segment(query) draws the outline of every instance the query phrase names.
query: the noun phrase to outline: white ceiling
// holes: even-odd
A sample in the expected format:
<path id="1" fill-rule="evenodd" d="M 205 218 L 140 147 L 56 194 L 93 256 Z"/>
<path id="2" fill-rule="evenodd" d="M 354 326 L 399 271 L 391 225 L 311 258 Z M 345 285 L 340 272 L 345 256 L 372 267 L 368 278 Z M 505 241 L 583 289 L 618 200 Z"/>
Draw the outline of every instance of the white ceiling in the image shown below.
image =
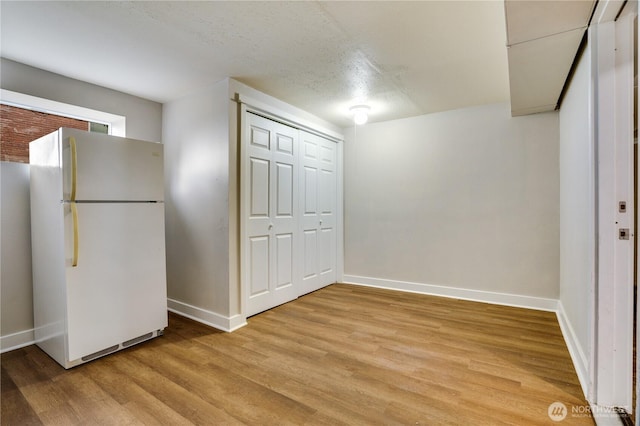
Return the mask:
<path id="1" fill-rule="evenodd" d="M 372 105 L 371 121 L 380 121 L 481 104 L 509 100 L 509 88 L 504 10 L 503 2 L 497 0 L 396 2 L 344 2 L 340 1 L 270 2 L 121 2 L 79 1 L 14 2 L 2 0 L 0 4 L 1 30 L 0 53 L 3 57 L 67 76 L 160 102 L 169 101 L 229 76 L 341 126 L 352 125 L 348 116 L 348 106 L 363 102 Z"/>

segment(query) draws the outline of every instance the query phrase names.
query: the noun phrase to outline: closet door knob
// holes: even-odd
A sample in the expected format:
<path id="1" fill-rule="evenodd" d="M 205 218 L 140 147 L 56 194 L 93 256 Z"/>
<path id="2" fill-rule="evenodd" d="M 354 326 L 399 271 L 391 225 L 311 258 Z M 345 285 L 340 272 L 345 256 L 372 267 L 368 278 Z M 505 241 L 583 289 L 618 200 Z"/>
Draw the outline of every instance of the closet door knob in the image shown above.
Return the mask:
<path id="1" fill-rule="evenodd" d="M 268 228 L 270 231 L 273 227 L 273 224 L 269 224 Z"/>

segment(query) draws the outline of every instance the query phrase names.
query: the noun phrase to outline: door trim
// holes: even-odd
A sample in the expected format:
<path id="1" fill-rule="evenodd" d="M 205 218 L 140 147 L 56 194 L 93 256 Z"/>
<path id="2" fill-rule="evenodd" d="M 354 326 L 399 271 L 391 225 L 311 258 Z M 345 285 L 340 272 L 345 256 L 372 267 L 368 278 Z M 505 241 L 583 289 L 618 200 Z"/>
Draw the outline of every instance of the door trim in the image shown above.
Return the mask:
<path id="1" fill-rule="evenodd" d="M 235 93 L 234 101 L 244 106 L 242 113 L 242 118 L 245 118 L 245 112 L 251 112 L 269 119 L 295 128 L 299 130 L 303 130 L 334 141 L 339 142 L 343 142 L 344 136 L 329 129 L 323 127 L 318 124 L 278 109 L 243 94 Z"/>
<path id="2" fill-rule="evenodd" d="M 616 33 L 626 24 L 622 18 L 619 22 L 598 20 L 590 29 L 593 42 L 593 97 L 596 157 L 596 280 L 593 303 L 594 309 L 592 319 L 593 345 L 590 360 L 591 384 L 588 399 L 597 406 L 608 407 L 621 407 L 631 411 L 632 391 L 631 379 L 633 369 L 632 358 L 633 297 L 631 284 L 633 273 L 629 274 L 629 267 L 633 268 L 633 243 L 635 236 L 630 234 L 628 241 L 618 241 L 618 228 L 633 228 L 633 180 L 632 165 L 626 164 L 633 161 L 632 145 L 624 147 L 629 138 L 628 122 L 632 115 L 632 102 L 623 95 L 626 90 L 632 96 L 633 87 L 629 87 L 616 49 L 629 49 L 628 40 L 616 40 Z M 618 201 L 627 201 L 627 212 L 621 214 L 618 210 Z"/>

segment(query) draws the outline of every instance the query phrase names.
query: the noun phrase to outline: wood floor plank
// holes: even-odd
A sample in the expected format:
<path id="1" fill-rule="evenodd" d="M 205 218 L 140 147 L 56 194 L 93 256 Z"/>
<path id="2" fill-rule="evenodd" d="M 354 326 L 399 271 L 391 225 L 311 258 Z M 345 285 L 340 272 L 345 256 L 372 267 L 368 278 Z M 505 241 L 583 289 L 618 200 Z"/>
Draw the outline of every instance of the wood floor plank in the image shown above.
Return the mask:
<path id="1" fill-rule="evenodd" d="M 2 410 L 0 418 L 0 424 L 5 425 L 17 424 L 28 425 L 41 425 L 42 423 L 35 412 L 31 407 L 26 399 L 9 375 L 4 366 L 0 366 L 0 373 L 1 377 L 0 384 L 0 398 L 2 401 Z"/>
<path id="2" fill-rule="evenodd" d="M 583 412 L 586 403 L 554 313 L 339 284 L 338 283 L 248 319 L 248 325 L 232 333 L 222 332 L 171 313 L 166 335 L 69 370 L 64 370 L 34 345 L 2 355 L 1 425 L 43 424 L 50 425 L 84 424 L 209 425 L 258 424 L 263 425 L 461 425 L 538 425 L 553 424 L 546 412 L 550 404 L 557 401 Z M 593 425 L 592 418 L 569 415 L 563 424 Z"/>
<path id="3" fill-rule="evenodd" d="M 154 350 L 139 351 L 135 354 L 136 358 L 144 363 L 152 363 L 155 367 L 164 372 L 164 376 L 181 386 L 192 394 L 197 396 L 211 405 L 219 408 L 240 421 L 245 423 L 254 424 L 264 421 L 271 423 L 278 421 L 273 416 L 280 412 L 288 412 L 288 420 L 293 424 L 299 424 L 316 411 L 254 382 L 236 373 L 225 368 L 217 368 L 211 365 L 205 369 L 199 369 L 198 364 L 167 347 L 163 347 L 161 353 Z"/>
<path id="4" fill-rule="evenodd" d="M 91 363 L 84 366 L 87 376 L 97 383 L 99 383 L 106 393 L 110 395 L 113 399 L 124 407 L 139 421 L 145 424 L 161 424 L 184 425 L 191 424 L 188 420 L 181 416 L 141 387 L 125 374 L 119 371 L 111 358 L 105 358 L 101 363 Z"/>
<path id="5" fill-rule="evenodd" d="M 262 364 L 263 358 L 259 360 L 242 357 L 228 351 L 228 345 L 211 345 L 204 339 L 199 339 L 207 349 L 201 348 L 210 363 L 218 367 L 225 367 L 237 372 L 244 377 L 298 401 L 309 406 L 314 407 L 318 410 L 308 420 L 308 424 L 351 424 L 366 424 L 368 412 L 363 415 L 341 405 L 342 401 L 332 392 L 327 392 L 313 386 L 313 381 L 306 380 L 305 376 L 299 376 L 295 374 L 288 375 L 281 370 L 276 376 Z M 321 409 L 326 414 L 317 414 Z M 191 354 L 199 349 L 193 348 Z"/>

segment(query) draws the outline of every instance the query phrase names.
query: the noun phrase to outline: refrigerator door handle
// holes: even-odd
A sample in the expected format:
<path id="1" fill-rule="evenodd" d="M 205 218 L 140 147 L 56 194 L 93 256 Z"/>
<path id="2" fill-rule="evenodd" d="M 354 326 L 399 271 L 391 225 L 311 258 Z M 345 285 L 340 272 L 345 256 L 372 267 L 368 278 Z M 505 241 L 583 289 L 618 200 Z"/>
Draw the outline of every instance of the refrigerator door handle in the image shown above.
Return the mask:
<path id="1" fill-rule="evenodd" d="M 72 216 L 73 226 L 73 248 L 72 267 L 77 267 L 78 263 L 79 245 L 78 219 L 77 206 L 75 202 L 71 202 L 70 204 Z"/>
<path id="2" fill-rule="evenodd" d="M 76 141 L 74 137 L 70 137 L 69 139 L 71 154 L 71 186 L 70 201 L 74 202 L 76 198 L 77 176 L 77 150 Z"/>

